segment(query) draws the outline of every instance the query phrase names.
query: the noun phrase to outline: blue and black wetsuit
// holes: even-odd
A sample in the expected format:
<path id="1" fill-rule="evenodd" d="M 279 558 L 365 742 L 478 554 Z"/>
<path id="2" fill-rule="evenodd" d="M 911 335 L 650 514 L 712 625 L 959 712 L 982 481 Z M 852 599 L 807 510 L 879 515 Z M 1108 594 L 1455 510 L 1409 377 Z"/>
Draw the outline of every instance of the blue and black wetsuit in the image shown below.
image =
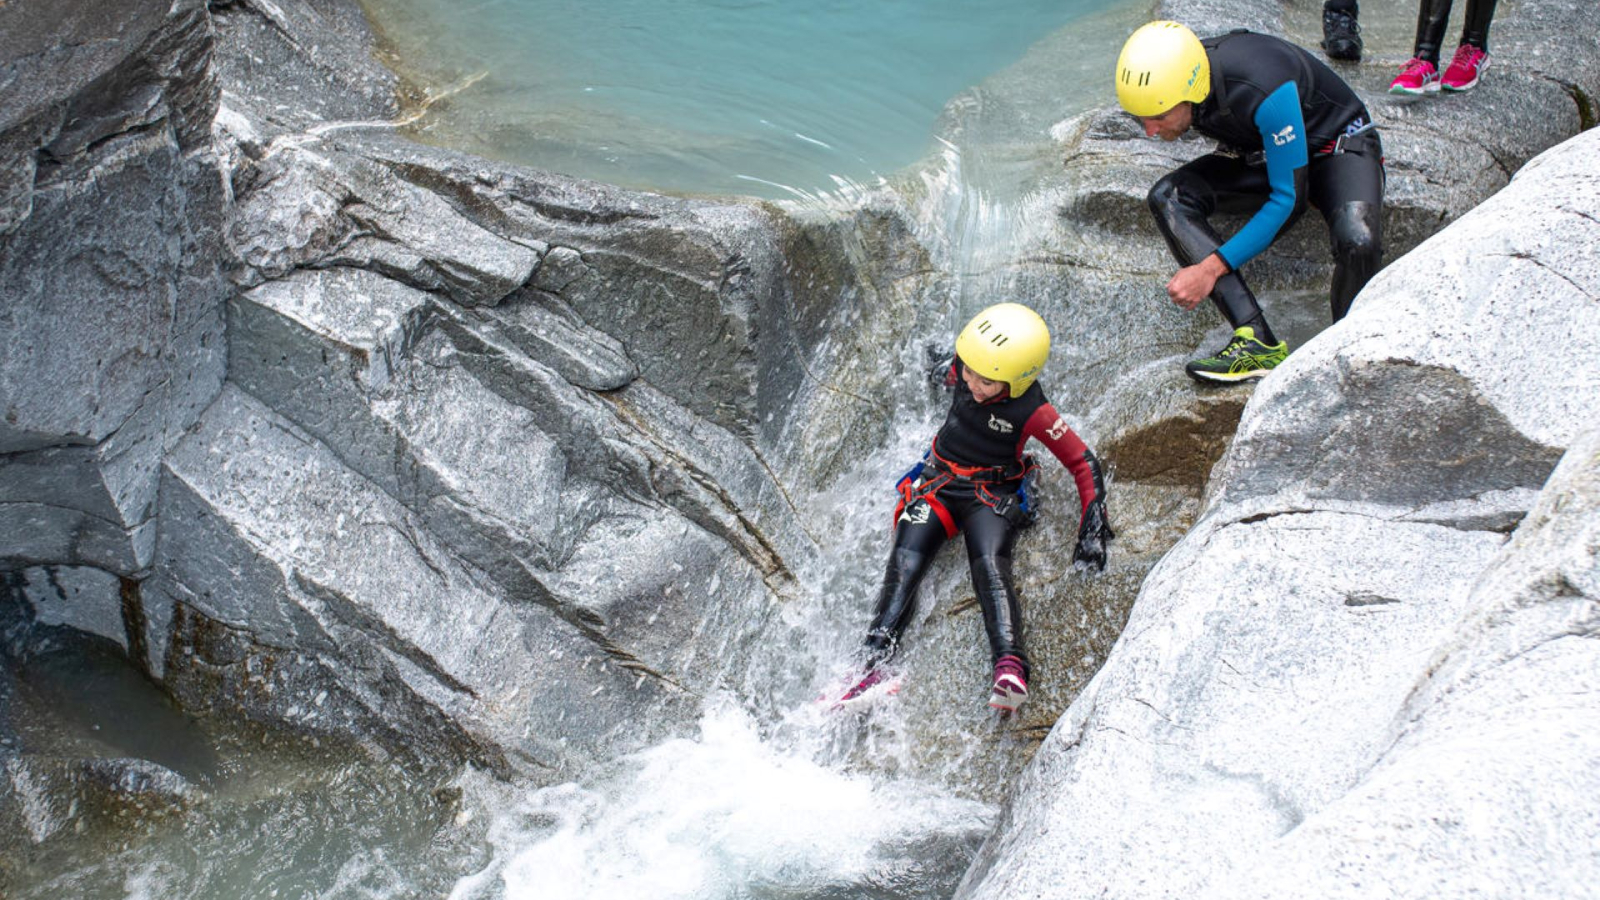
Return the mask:
<path id="1" fill-rule="evenodd" d="M 1381 260 L 1381 212 L 1384 183 L 1381 145 L 1368 110 L 1357 96 L 1327 65 L 1305 50 L 1280 38 L 1243 31 L 1203 40 L 1211 68 L 1211 89 L 1208 98 L 1193 108 L 1193 129 L 1219 142 L 1218 151 L 1188 163 L 1159 180 L 1149 193 L 1149 205 L 1176 259 L 1187 267 L 1216 252 L 1231 271 L 1216 283 L 1211 297 L 1235 329 L 1249 324 L 1266 343 L 1275 343 L 1258 304 L 1237 270 L 1272 244 L 1311 205 L 1320 210 L 1329 225 L 1335 268 L 1330 294 L 1333 320 L 1343 318 L 1353 298 L 1377 270 Z M 1237 233 L 1224 242 L 1207 220 L 1215 212 L 1255 213 Z"/>
<path id="2" fill-rule="evenodd" d="M 1026 671 L 1028 663 L 1023 647 L 1021 612 L 1012 579 L 1012 552 L 1018 527 L 1014 516 L 1008 516 L 1030 463 L 1023 451 L 1030 438 L 1038 440 L 1073 474 L 1082 508 L 1105 495 L 1099 462 L 1046 398 L 1037 381 L 1016 399 L 1006 395 L 981 403 L 958 384 L 959 359 L 951 367 L 946 383 L 955 388 L 951 407 L 920 473 L 910 473 L 899 485 L 903 497 L 896 509 L 895 540 L 866 641 L 871 665 L 890 657 L 909 620 L 918 586 L 943 543 L 960 532 L 965 538 L 972 581 L 983 615 L 994 662 L 1004 655 L 1016 656 Z"/>

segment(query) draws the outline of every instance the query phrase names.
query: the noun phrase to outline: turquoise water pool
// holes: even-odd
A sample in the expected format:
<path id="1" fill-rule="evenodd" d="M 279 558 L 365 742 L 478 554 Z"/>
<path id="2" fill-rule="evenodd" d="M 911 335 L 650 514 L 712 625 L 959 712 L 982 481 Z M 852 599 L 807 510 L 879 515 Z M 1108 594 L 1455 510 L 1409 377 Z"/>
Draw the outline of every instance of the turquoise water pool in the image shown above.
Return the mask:
<path id="1" fill-rule="evenodd" d="M 768 0 L 540 0 L 365 0 L 401 69 L 437 98 L 412 131 L 421 140 L 541 168 L 636 187 L 680 192 L 781 197 L 832 191 L 849 182 L 872 182 L 919 159 L 930 146 L 935 121 L 951 97 L 1019 59 L 1036 42 L 1078 19 L 1111 6 L 1110 0 L 819 0 L 803 3 Z"/>

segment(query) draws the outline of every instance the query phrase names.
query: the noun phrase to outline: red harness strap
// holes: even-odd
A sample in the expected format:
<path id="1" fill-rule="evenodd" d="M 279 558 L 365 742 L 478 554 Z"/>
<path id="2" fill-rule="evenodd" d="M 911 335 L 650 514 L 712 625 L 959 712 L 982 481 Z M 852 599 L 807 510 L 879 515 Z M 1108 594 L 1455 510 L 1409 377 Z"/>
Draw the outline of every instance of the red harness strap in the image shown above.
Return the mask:
<path id="1" fill-rule="evenodd" d="M 936 449 L 931 452 L 934 469 L 976 483 L 1000 483 L 1018 480 L 1027 473 L 1027 463 L 1021 462 L 1015 465 L 999 466 L 968 466 L 955 463 L 941 456 Z"/>
<path id="2" fill-rule="evenodd" d="M 919 499 L 927 504 L 943 525 L 947 539 L 954 537 L 959 530 L 951 514 L 945 505 L 937 499 L 938 490 L 951 480 L 951 474 L 939 473 L 935 478 L 915 490 L 912 482 L 908 481 L 901 486 L 901 497 L 894 510 L 893 528 L 898 528 L 898 523 L 905 508 L 912 502 Z"/>

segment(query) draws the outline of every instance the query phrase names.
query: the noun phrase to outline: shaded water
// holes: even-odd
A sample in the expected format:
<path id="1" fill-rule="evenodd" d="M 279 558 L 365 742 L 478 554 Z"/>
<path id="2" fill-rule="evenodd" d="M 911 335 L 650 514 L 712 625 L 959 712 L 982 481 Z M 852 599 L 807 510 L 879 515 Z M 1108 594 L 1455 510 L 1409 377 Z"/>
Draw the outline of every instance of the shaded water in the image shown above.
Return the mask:
<path id="1" fill-rule="evenodd" d="M 1039 39 L 1083 16 L 1111 6 L 1115 0 L 815 0 L 803 4 L 769 0 L 490 0 L 456 4 L 427 0 L 364 0 L 400 65 L 432 95 L 446 94 L 412 130 L 419 140 L 564 173 L 632 187 L 698 194 L 739 194 L 775 198 L 833 190 L 843 184 L 873 182 L 918 160 L 930 147 L 935 121 L 952 96 L 1010 64 Z"/>

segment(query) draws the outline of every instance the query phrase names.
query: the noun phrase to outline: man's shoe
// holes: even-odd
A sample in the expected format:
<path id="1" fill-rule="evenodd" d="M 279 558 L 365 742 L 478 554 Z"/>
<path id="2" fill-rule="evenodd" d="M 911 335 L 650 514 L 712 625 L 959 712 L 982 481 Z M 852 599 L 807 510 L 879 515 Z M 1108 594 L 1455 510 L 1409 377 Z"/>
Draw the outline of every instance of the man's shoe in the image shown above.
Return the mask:
<path id="1" fill-rule="evenodd" d="M 1360 35 L 1360 28 L 1355 14 L 1342 10 L 1324 9 L 1323 18 L 1324 38 L 1321 45 L 1328 57 L 1339 60 L 1360 61 L 1363 45 Z"/>
<path id="2" fill-rule="evenodd" d="M 1214 356 L 1195 360 L 1186 365 L 1186 372 L 1198 381 L 1234 382 L 1263 377 L 1288 356 L 1287 344 L 1281 341 L 1273 345 L 1267 345 L 1257 339 L 1253 328 L 1246 326 L 1237 329 L 1228 344 Z"/>
<path id="3" fill-rule="evenodd" d="M 1024 671 L 1021 661 L 1016 656 L 1006 655 L 999 659 L 995 666 L 994 681 L 988 705 L 1005 713 L 1012 713 L 1025 701 L 1027 694 Z"/>
<path id="4" fill-rule="evenodd" d="M 1472 45 L 1463 43 L 1458 48 L 1451 63 L 1447 68 L 1441 79 L 1441 85 L 1444 91 L 1458 92 L 1469 90 L 1477 85 L 1483 72 L 1487 67 L 1489 58 L 1487 52 Z"/>
<path id="5" fill-rule="evenodd" d="M 1435 64 L 1419 58 L 1413 58 L 1405 66 L 1399 76 L 1394 79 L 1389 88 L 1389 92 L 1395 94 L 1422 95 L 1437 92 L 1440 88 L 1439 74 Z"/>

